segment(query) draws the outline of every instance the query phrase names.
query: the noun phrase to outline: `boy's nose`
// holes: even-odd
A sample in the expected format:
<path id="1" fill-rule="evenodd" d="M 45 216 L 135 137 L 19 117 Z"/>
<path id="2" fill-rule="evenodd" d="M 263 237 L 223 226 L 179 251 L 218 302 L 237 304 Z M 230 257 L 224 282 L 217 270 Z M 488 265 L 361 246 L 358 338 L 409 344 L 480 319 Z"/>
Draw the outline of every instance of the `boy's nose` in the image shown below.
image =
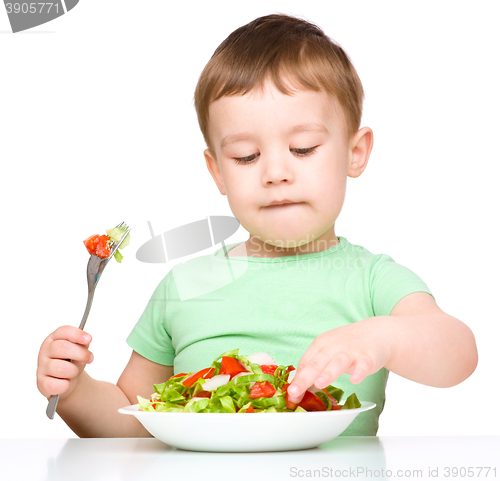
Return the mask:
<path id="1" fill-rule="evenodd" d="M 266 184 L 273 183 L 273 184 L 290 183 L 293 181 L 294 176 L 289 167 L 278 165 L 272 165 L 265 168 L 264 179 Z"/>

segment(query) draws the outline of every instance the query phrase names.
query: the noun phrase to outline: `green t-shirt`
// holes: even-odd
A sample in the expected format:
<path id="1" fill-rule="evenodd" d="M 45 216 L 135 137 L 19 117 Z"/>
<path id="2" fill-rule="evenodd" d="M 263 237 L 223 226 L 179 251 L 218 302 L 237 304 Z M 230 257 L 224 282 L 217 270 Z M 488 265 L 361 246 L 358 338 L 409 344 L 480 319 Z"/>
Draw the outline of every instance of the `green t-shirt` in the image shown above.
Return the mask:
<path id="1" fill-rule="evenodd" d="M 143 313 L 127 339 L 129 346 L 138 353 L 153 362 L 174 367 L 174 373 L 195 371 L 209 366 L 217 356 L 228 350 L 239 348 L 239 353 L 247 355 L 256 352 L 265 352 L 271 355 L 277 364 L 297 366 L 303 354 L 317 336 L 326 331 L 374 316 L 389 316 L 396 303 L 407 295 L 418 291 L 432 294 L 424 282 L 412 271 L 396 262 L 388 255 L 371 253 L 363 247 L 349 243 L 346 238 L 338 236 L 339 244 L 321 252 L 273 258 L 242 257 L 226 257 L 225 253 L 242 243 L 229 244 L 210 255 L 200 256 L 174 266 L 156 288 Z M 360 414 L 342 434 L 346 436 L 377 435 L 378 419 L 385 404 L 385 389 L 389 371 L 383 368 L 355 385 L 350 383 L 348 374 L 343 374 L 332 384 L 344 390 L 343 401 L 354 391 L 360 400 L 376 402 L 376 408 Z"/>

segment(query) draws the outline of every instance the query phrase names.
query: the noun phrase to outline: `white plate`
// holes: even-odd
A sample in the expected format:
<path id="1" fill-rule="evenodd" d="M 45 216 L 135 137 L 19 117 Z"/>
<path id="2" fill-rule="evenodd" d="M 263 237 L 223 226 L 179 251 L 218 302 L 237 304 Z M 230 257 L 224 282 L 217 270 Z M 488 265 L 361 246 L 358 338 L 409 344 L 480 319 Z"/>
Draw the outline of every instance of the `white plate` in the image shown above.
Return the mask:
<path id="1" fill-rule="evenodd" d="M 154 437 L 167 444 L 184 450 L 216 452 L 251 452 L 296 450 L 313 448 L 331 440 L 341 434 L 359 414 L 376 406 L 374 402 L 361 401 L 362 408 L 331 411 L 299 413 L 183 413 L 159 413 L 138 411 L 138 404 L 118 409 L 119 413 L 135 416 Z"/>

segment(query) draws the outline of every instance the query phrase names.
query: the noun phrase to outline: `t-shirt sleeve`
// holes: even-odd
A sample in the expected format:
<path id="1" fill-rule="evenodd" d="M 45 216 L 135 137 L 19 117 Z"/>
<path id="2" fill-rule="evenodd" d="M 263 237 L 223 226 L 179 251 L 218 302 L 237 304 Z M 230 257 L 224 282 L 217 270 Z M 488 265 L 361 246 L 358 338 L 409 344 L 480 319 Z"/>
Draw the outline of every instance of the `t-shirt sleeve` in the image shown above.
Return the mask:
<path id="1" fill-rule="evenodd" d="M 170 271 L 159 284 L 153 293 L 144 311 L 126 340 L 127 344 L 135 351 L 144 357 L 152 361 L 163 365 L 172 366 L 175 356 L 175 351 L 172 344 L 172 340 L 167 331 L 167 317 L 166 319 L 168 296 L 168 291 L 170 276 Z"/>
<path id="2" fill-rule="evenodd" d="M 389 316 L 395 305 L 404 297 L 415 292 L 424 292 L 428 293 L 434 298 L 428 287 L 420 277 L 409 269 L 397 263 L 389 256 L 385 254 L 381 254 L 376 261 L 373 266 L 370 273 L 370 290 L 373 310 L 376 316 Z"/>

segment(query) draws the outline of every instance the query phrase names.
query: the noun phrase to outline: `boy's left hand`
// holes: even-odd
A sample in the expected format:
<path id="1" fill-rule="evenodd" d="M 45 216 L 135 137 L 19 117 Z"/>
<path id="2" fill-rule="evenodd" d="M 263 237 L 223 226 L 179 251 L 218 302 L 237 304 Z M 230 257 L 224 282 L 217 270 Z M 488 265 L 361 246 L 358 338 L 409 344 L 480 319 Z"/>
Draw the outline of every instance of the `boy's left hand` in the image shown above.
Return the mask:
<path id="1" fill-rule="evenodd" d="M 333 383 L 341 374 L 346 373 L 351 375 L 350 379 L 353 384 L 359 383 L 368 375 L 375 373 L 387 364 L 392 354 L 392 344 L 391 335 L 383 317 L 372 317 L 344 326 L 327 331 L 317 336 L 302 357 L 297 367 L 297 372 L 287 391 L 291 402 L 297 403 L 301 401 L 305 391 L 314 384 L 317 388 L 321 389 Z"/>

